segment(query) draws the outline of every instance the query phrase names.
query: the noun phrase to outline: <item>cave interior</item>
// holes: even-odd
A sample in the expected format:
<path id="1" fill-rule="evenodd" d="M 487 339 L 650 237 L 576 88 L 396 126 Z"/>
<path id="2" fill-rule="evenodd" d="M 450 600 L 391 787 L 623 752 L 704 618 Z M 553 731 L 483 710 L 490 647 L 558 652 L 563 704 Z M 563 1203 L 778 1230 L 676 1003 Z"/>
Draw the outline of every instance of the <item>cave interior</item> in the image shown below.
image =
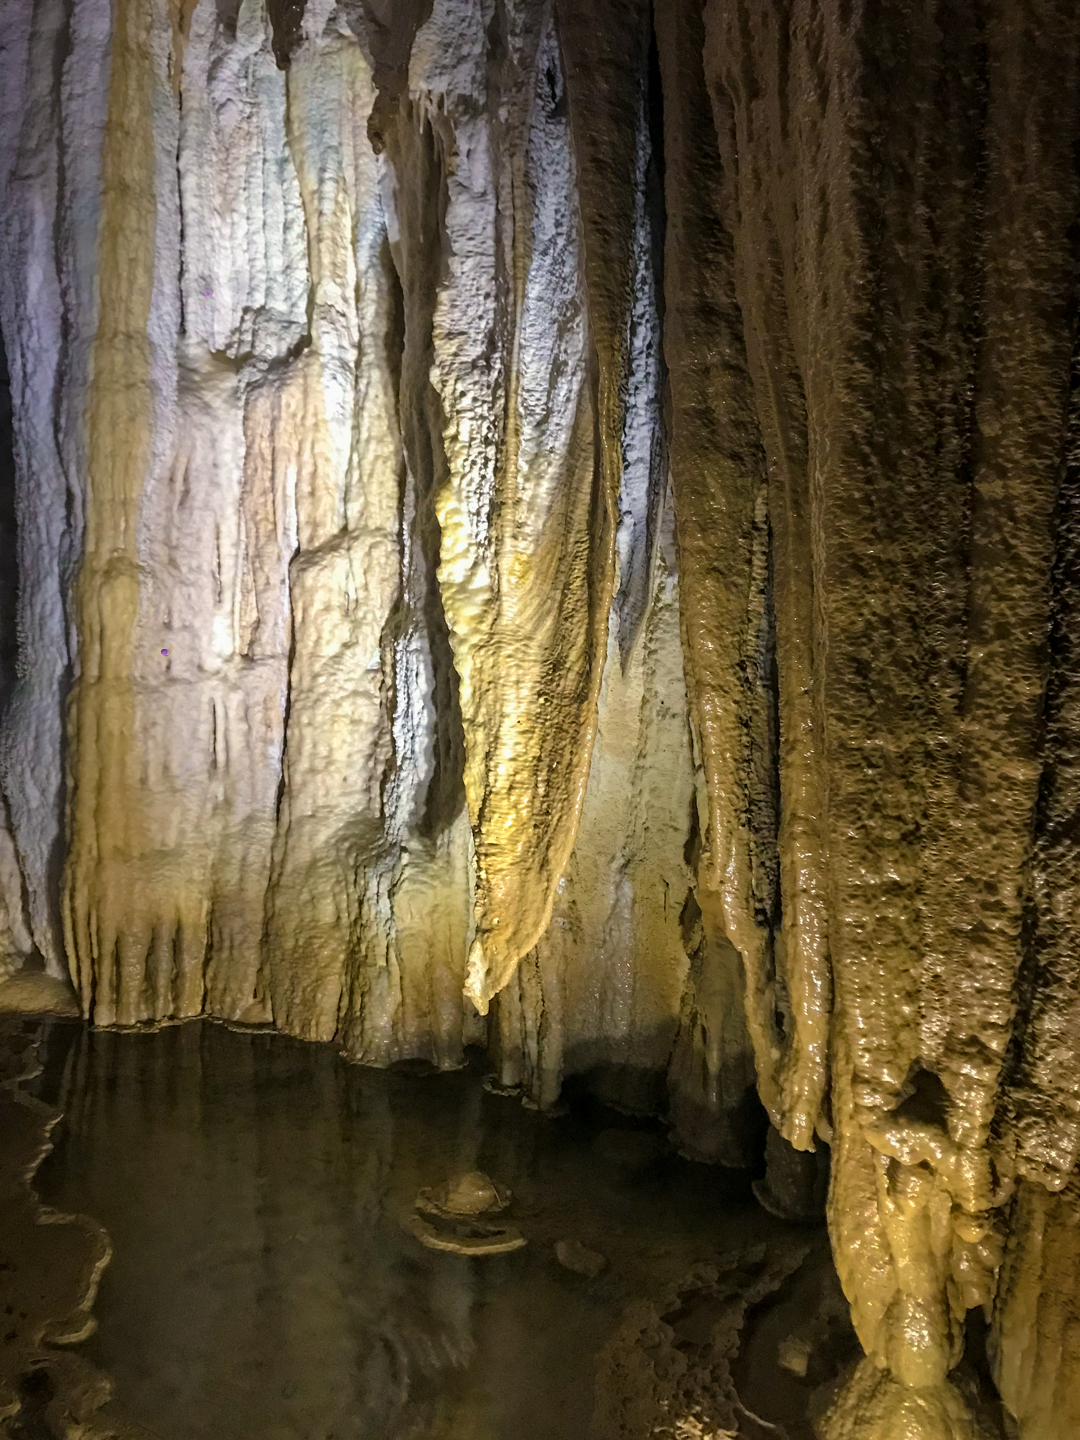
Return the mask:
<path id="1" fill-rule="evenodd" d="M 1080 4 L 1054 0 L 9 0 L 0 11 L 0 1436 L 46 1440 L 1073 1440 L 1080 1436 Z"/>

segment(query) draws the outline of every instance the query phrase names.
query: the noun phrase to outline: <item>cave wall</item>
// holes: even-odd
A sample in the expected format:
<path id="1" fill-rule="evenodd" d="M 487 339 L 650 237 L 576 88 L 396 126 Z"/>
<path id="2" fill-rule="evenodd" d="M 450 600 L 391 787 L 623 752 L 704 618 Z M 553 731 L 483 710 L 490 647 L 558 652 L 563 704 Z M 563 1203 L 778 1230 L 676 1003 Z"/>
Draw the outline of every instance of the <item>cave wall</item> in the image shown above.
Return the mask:
<path id="1" fill-rule="evenodd" d="M 588 1073 L 617 1102 L 655 1109 L 675 1050 L 700 1152 L 740 1160 L 742 1142 L 724 1117 L 753 1087 L 734 951 L 709 960 L 686 943 L 698 798 L 682 671 L 677 555 L 663 420 L 662 195 L 651 130 L 648 5 L 613 6 L 598 27 L 574 7 L 448 3 L 403 7 L 80 3 L 21 7 L 5 55 L 3 330 L 11 351 L 19 541 L 19 669 L 4 716 L 3 773 L 19 866 L 8 928 L 13 966 L 33 950 L 54 975 L 71 969 L 85 1013 L 99 1024 L 133 1025 L 205 1013 L 337 1042 L 356 1060 L 461 1063 L 463 1043 L 489 1040 L 502 1082 L 551 1105 L 567 1073 Z M 724 993 L 723 1048 L 700 1033 Z"/>
<path id="2" fill-rule="evenodd" d="M 829 1216 L 836 1260 L 868 1360 L 825 1426 L 829 1434 L 964 1434 L 969 1421 L 946 1375 L 962 1356 L 966 1312 L 994 1309 L 1005 1246 L 1013 1247 L 996 1320 L 1003 1393 L 1027 1435 L 1069 1434 L 1071 1406 L 1036 1405 L 1017 1379 L 1019 1334 L 1026 1328 L 1025 1366 L 1044 1356 L 1043 1393 L 1076 1394 L 1070 1343 L 1029 1313 L 1019 1321 L 1021 1254 L 1040 1255 L 1030 1216 L 1075 1173 L 1076 945 L 1072 682 L 1075 590 L 1072 509 L 1078 256 L 1078 15 L 1071 4 L 883 8 L 709 0 L 702 17 L 662 7 L 668 74 L 700 76 L 676 123 L 691 166 L 713 123 L 709 200 L 668 193 L 689 251 L 706 228 L 717 257 L 707 295 L 699 271 L 671 308 L 686 338 L 680 376 L 672 360 L 673 456 L 682 430 L 691 465 L 673 469 L 679 530 L 704 557 L 702 585 L 683 572 L 689 666 L 720 757 L 710 778 L 715 863 L 729 936 L 744 955 L 761 1093 L 777 1127 L 800 1149 L 817 1133 L 833 1145 Z M 717 663 L 717 617 L 740 614 L 755 591 L 754 490 L 763 483 L 771 554 L 779 727 L 779 923 L 764 937 L 754 880 L 762 812 L 731 805 L 731 708 L 747 717 L 736 740 L 754 745 L 752 668 Z M 720 564 L 700 491 L 709 458 L 708 495 L 735 520 Z M 1047 1213 L 1068 1234 L 1068 1201 Z M 1044 1271 L 1042 1304 L 1052 1310 L 1054 1284 Z"/>
<path id="3" fill-rule="evenodd" d="M 1073 1336 L 1049 1276 L 1073 1233 L 1080 1126 L 1077 807 L 1080 14 L 1068 0 L 851 7 L 831 0 L 408 0 L 70 0 L 35 0 L 7 14 L 0 63 L 0 320 L 10 381 L 16 534 L 0 510 L 0 546 L 16 560 L 17 592 L 1 595 L 0 966 L 69 971 L 94 1022 L 128 1026 L 205 1013 L 338 1043 L 354 1060 L 458 1065 L 465 1043 L 487 1044 L 500 1082 L 546 1108 L 575 1073 L 618 1104 L 668 1110 L 688 1154 L 739 1163 L 750 1085 L 790 1146 L 831 1145 L 830 1227 L 866 1360 L 827 1422 L 829 1434 L 965 1434 L 975 1425 L 948 1374 L 961 1356 L 967 1311 L 987 1311 L 1001 1393 L 1029 1440 L 1068 1434 Z"/>

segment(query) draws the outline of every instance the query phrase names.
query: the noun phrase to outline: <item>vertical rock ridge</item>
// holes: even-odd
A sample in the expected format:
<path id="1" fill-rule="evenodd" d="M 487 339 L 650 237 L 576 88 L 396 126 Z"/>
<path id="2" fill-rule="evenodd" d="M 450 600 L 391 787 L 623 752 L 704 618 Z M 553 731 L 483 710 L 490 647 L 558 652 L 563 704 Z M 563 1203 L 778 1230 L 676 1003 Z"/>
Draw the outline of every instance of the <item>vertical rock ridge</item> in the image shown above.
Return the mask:
<path id="1" fill-rule="evenodd" d="M 111 29 L 109 7 L 98 0 L 83 0 L 69 9 L 61 4 L 22 7 L 8 17 L 3 94 L 4 157 L 2 173 L 5 274 L 0 310 L 12 385 L 16 502 L 18 518 L 17 680 L 5 713 L 0 757 L 15 846 L 25 882 L 33 942 L 52 976 L 65 969 L 59 897 L 66 837 L 63 833 L 64 780 L 62 708 L 71 676 L 70 634 L 65 605 L 68 584 L 81 547 L 82 507 L 78 477 L 84 467 L 80 407 L 95 313 L 94 283 L 101 130 L 104 122 Z M 68 221 L 74 212 L 83 220 L 77 235 Z M 72 376 L 72 387 L 60 386 L 60 376 Z"/>
<path id="2" fill-rule="evenodd" d="M 295 419 L 297 550 L 290 567 L 292 642 L 283 793 L 268 906 L 265 964 L 275 1019 L 292 1032 L 323 1040 L 335 1037 L 345 976 L 358 951 L 363 868 L 375 850 L 381 822 L 381 782 L 390 752 L 382 635 L 401 585 L 398 521 L 401 457 L 392 383 L 385 348 L 389 318 L 382 255 L 385 231 L 378 161 L 367 140 L 367 122 L 374 95 L 368 63 L 353 36 L 328 33 L 307 42 L 292 57 L 287 82 L 290 150 L 304 203 L 309 249 L 311 347 L 298 359 L 299 409 Z"/>
<path id="3" fill-rule="evenodd" d="M 789 1140 L 807 1146 L 815 1129 L 834 1138 L 830 1219 L 838 1265 L 869 1360 L 830 1415 L 825 1434 L 885 1434 L 909 1386 L 935 1397 L 913 1434 L 965 1433 L 964 1405 L 945 1377 L 961 1355 L 963 1314 L 993 1297 L 1016 1145 L 1004 1070 L 1029 912 L 1050 600 L 1053 510 L 1062 456 L 1069 369 L 1074 337 L 1076 187 L 1074 133 L 1050 117 L 1075 116 L 1076 16 L 1052 5 L 949 13 L 914 6 L 899 14 L 717 1 L 706 7 L 706 67 L 725 177 L 734 176 L 733 272 L 769 473 L 768 520 L 773 539 L 779 707 L 781 940 L 776 975 L 793 1027 L 763 1097 Z M 1061 57 L 1052 81 L 1039 78 L 1045 46 Z M 1030 1098 L 1025 1133 L 1037 1145 Z M 870 1383 L 875 1364 L 892 1378 Z"/>
<path id="4" fill-rule="evenodd" d="M 734 279 L 734 246 L 726 211 L 730 209 L 734 169 L 723 164 L 702 64 L 705 34 L 700 9 L 682 3 L 655 9 L 664 108 L 666 233 L 665 353 L 669 372 L 671 462 L 678 536 L 683 640 L 690 711 L 705 795 L 701 810 L 702 852 L 697 862 L 695 991 L 678 1060 L 677 1107 L 713 1110 L 722 1068 L 742 1088 L 744 1038 L 729 1013 L 744 997 L 763 1100 L 777 1124 L 783 1119 L 774 1076 L 779 1050 L 772 971 L 776 904 L 773 895 L 754 896 L 755 837 L 764 829 L 764 859 L 774 854 L 773 818 L 757 814 L 746 779 L 757 755 L 766 775 L 775 764 L 761 714 L 766 684 L 756 661 L 766 575 L 765 466 Z M 695 1147 L 707 1143 L 694 1124 Z"/>
<path id="5" fill-rule="evenodd" d="M 492 71 L 486 51 L 496 9 L 437 3 L 414 43 L 409 89 L 438 136 L 446 177 L 446 274 L 435 303 L 433 380 L 443 410 L 447 478 L 436 499 L 441 536 L 439 582 L 458 677 L 465 744 L 464 782 L 476 848 L 476 933 L 471 945 L 466 991 L 481 1013 L 543 931 L 573 841 L 589 753 L 599 667 L 594 662 L 597 613 L 606 618 L 607 593 L 592 583 L 593 398 L 586 382 L 585 321 L 577 258 L 575 171 L 567 131 L 561 65 L 547 14 L 509 6 L 499 12 L 502 55 Z"/>
<path id="6" fill-rule="evenodd" d="M 101 304 L 88 389 L 86 535 L 75 600 L 81 669 L 73 689 L 69 718 L 71 759 L 70 846 L 64 885 L 65 934 L 86 1011 L 105 1023 L 141 1018 L 145 988 L 155 990 L 152 1006 L 173 1005 L 197 1014 L 203 1002 L 201 975 L 193 985 L 187 954 L 180 957 L 180 994 L 173 989 L 173 956 L 167 942 L 155 944 L 153 915 L 132 916 L 126 885 L 116 889 L 127 860 L 144 849 L 131 675 L 138 594 L 136 533 L 138 500 L 152 456 L 154 407 L 148 327 L 152 300 L 156 193 L 151 105 L 154 70 L 151 12 L 126 0 L 115 0 L 108 105 L 102 152 L 102 204 L 97 263 Z"/>
<path id="7" fill-rule="evenodd" d="M 438 587 L 439 528 L 433 498 L 446 473 L 441 405 L 431 382 L 433 314 L 440 271 L 445 185 L 433 128 L 404 94 L 397 94 L 393 108 L 384 112 L 378 144 L 387 159 L 382 184 L 388 237 L 382 261 L 391 287 L 394 329 L 387 339 L 389 362 L 395 367 L 396 401 L 404 465 L 399 501 L 401 572 L 399 600 L 387 620 L 382 640 L 392 692 L 391 759 L 382 782 L 383 831 L 375 857 L 364 873 L 361 924 L 363 963 L 352 972 L 340 1020 L 348 1053 L 371 1064 L 420 1055 L 440 1066 L 460 1064 L 463 1035 L 462 988 L 471 904 L 471 837 L 462 787 L 463 746 L 457 684 Z"/>
<path id="8" fill-rule="evenodd" d="M 1027 934 L 1029 969 L 1017 997 L 1023 1029 L 1022 1044 L 1014 1046 L 1018 1065 L 1010 1099 L 1019 1173 L 1055 1186 L 1075 1171 L 1080 1157 L 1080 1082 L 1071 1063 L 1071 1035 L 1076 1033 L 1080 1000 L 1073 849 L 1080 796 L 1076 737 L 1080 695 L 1076 653 L 1080 588 L 1080 355 L 1074 347 L 1065 464 L 1056 517 L 1056 547 L 1051 589 L 1050 668 L 1046 702 L 1046 748 L 1035 831 L 1032 903 L 1037 914 L 1033 934 Z"/>
<path id="9" fill-rule="evenodd" d="M 1080 1181 L 1074 1176 L 1063 1190 L 1054 1194 L 1037 1182 L 1020 1181 L 1010 1216 L 1012 1234 L 1001 1272 L 995 1309 L 994 1346 L 995 1378 L 1007 1408 L 1017 1420 L 1020 1433 L 1044 1440 L 1064 1440 L 1076 1432 L 1080 1417 L 1075 1375 L 1079 1361 L 1075 1321 L 1071 1318 L 1078 1281 L 1077 1268 L 1080 1255 Z"/>
<path id="10" fill-rule="evenodd" d="M 729 931 L 747 934 L 740 947 L 748 961 L 748 1006 L 759 1067 L 766 1077 L 765 1102 L 784 1134 L 800 1148 L 812 1148 L 826 1077 L 830 991 L 826 916 L 821 716 L 814 684 L 814 654 L 820 648 L 815 597 L 816 564 L 805 563 L 816 549 L 811 520 L 812 478 L 808 451 L 804 299 L 810 278 L 797 277 L 786 231 L 796 210 L 796 128 L 812 124 L 804 108 L 795 111 L 789 128 L 787 87 L 806 83 L 790 63 L 787 9 L 766 13 L 743 7 L 708 7 L 706 65 L 724 169 L 735 178 L 734 288 L 744 319 L 743 331 L 765 458 L 769 530 L 771 534 L 779 707 L 780 828 L 778 837 L 782 925 L 773 942 L 773 966 L 747 919 L 752 870 L 744 856 L 725 886 L 724 909 Z M 777 1031 L 770 981 L 774 966 L 777 987 L 787 999 L 788 1034 Z"/>

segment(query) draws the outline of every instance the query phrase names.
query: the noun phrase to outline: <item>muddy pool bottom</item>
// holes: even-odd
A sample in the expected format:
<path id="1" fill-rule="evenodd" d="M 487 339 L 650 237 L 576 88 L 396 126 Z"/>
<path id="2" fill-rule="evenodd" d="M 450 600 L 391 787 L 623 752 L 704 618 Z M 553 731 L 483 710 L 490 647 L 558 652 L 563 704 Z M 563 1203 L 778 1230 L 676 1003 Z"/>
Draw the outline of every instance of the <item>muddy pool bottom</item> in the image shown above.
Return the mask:
<path id="1" fill-rule="evenodd" d="M 112 1379 L 115 1406 L 133 1425 L 164 1440 L 618 1440 L 746 1435 L 809 1440 L 811 1395 L 854 1354 L 823 1230 L 784 1224 L 755 1204 L 748 1175 L 688 1161 L 669 1151 L 661 1126 L 582 1101 L 554 1120 L 484 1088 L 481 1056 L 459 1073 L 421 1075 L 346 1065 L 332 1048 L 200 1021 L 144 1034 L 97 1033 L 70 1021 L 48 1021 L 35 1034 L 40 1073 L 22 1089 L 63 1113 L 34 1183 L 43 1205 L 91 1216 L 106 1228 L 113 1249 L 94 1307 L 98 1329 L 74 1349 Z M 466 1171 L 482 1171 L 513 1193 L 506 1219 L 528 1242 L 515 1252 L 474 1258 L 425 1248 L 409 1223 L 418 1194 Z M 10 1435 L 36 1435 L 29 1402 Z"/>

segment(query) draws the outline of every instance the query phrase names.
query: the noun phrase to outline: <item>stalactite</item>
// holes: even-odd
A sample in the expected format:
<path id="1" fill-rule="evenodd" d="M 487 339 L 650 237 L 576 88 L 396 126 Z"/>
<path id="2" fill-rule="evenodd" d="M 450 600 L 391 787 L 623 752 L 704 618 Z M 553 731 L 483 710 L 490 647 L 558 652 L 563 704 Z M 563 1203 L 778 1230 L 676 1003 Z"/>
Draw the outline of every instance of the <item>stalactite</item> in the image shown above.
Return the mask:
<path id="1" fill-rule="evenodd" d="M 504 15 L 502 75 L 487 74 L 488 33 L 479 7 L 438 3 L 415 41 L 410 79 L 433 125 L 447 165 L 446 238 L 453 258 L 434 313 L 432 381 L 441 401 L 448 475 L 436 501 L 441 534 L 439 581 L 459 684 L 465 747 L 464 781 L 476 846 L 476 932 L 465 988 L 481 1012 L 543 932 L 573 841 L 588 765 L 611 584 L 610 534 L 593 529 L 595 399 L 588 376 L 587 325 L 578 254 L 577 184 L 559 56 L 549 13 L 509 7 Z M 484 111 L 489 84 L 501 98 L 494 114 Z"/>
<path id="2" fill-rule="evenodd" d="M 732 236 L 725 216 L 731 184 L 724 174 L 703 68 L 704 34 L 700 10 L 688 3 L 656 10 L 657 39 L 663 89 L 667 225 L 665 255 L 666 305 L 665 353 L 670 373 L 670 449 L 678 534 L 687 689 L 706 798 L 702 806 L 703 850 L 697 862 L 697 940 L 693 1011 L 687 1018 L 689 1053 L 680 1055 L 673 1097 L 678 1114 L 697 1109 L 709 1087 L 741 1088 L 745 1070 L 739 1011 L 744 997 L 763 1100 L 777 1124 L 783 1119 L 775 1077 L 779 1049 L 773 928 L 777 917 L 775 798 L 770 787 L 776 761 L 769 721 L 772 645 L 766 622 L 768 539 L 764 460 L 734 282 Z M 683 1125 L 697 1149 L 710 1149 L 709 1142 L 687 1115 Z M 706 1073 L 705 1085 L 684 1079 L 688 1065 Z M 756 793 L 746 782 L 751 773 L 763 777 Z M 728 1155 L 733 1140 L 720 1141 Z"/>
<path id="3" fill-rule="evenodd" d="M 564 144 L 577 156 L 579 192 L 589 199 L 580 219 L 591 331 L 597 354 L 601 455 L 600 481 L 617 489 L 613 597 L 592 755 L 573 854 L 557 886 L 550 925 L 526 961 L 521 980 L 498 996 L 500 1080 L 545 1107 L 557 1098 L 564 1073 L 587 1072 L 598 1092 L 630 1108 L 655 1108 L 677 1034 L 689 972 L 681 922 L 690 880 L 685 853 L 694 786 L 679 651 L 676 562 L 662 417 L 663 375 L 656 259 L 660 196 L 648 112 L 648 53 L 644 11 L 602 8 L 592 16 L 569 9 L 557 13 L 567 70 Z M 614 80 L 629 71 L 635 83 L 626 94 Z M 704 1103 L 704 1088 L 695 1075 L 689 1089 Z"/>

